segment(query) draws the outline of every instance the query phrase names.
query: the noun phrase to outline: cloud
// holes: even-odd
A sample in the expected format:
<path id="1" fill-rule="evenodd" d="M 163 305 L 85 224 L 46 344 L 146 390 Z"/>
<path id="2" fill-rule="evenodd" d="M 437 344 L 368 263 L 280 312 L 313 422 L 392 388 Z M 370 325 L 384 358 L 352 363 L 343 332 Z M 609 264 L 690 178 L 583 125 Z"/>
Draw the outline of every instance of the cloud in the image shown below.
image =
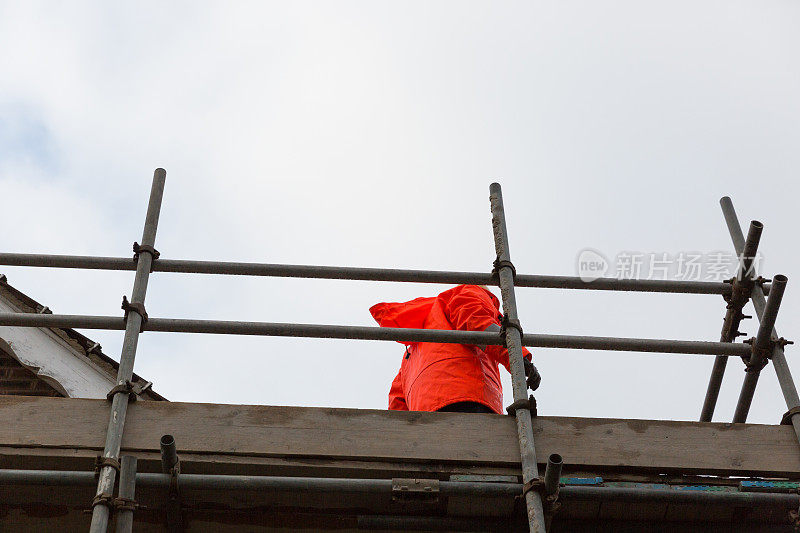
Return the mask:
<path id="1" fill-rule="evenodd" d="M 36 166 L 51 175 L 58 165 L 58 158 L 52 138 L 45 123 L 35 110 L 30 110 L 21 105 L 6 104 L 0 111 L 0 166 L 5 167 L 12 165 L 25 165 Z"/>
<path id="2" fill-rule="evenodd" d="M 800 79 L 797 64 L 796 6 L 670 4 L 610 3 L 408 3 L 155 3 L 126 6 L 88 2 L 61 6 L 26 2 L 0 6 L 0 249 L 16 251 L 126 255 L 139 237 L 153 168 L 166 167 L 168 178 L 157 244 L 164 257 L 488 271 L 494 254 L 488 210 L 488 184 L 496 179 L 503 183 L 514 262 L 522 273 L 574 274 L 576 253 L 589 246 L 610 257 L 623 250 L 665 251 L 729 249 L 730 244 L 716 206 L 717 197 L 732 193 L 743 218 L 765 218 L 764 250 L 768 269 L 797 265 L 795 210 Z M 171 399 L 381 407 L 402 353 L 392 343 L 145 334 L 136 368 Z M 712 361 L 708 358 L 537 350 L 544 379 L 539 395 L 543 413 L 695 419 Z M 189 276 L 157 274 L 151 283 L 147 306 L 153 315 L 371 325 L 367 309 L 374 302 L 434 294 L 441 286 Z M 600 294 L 521 289 L 520 312 L 527 331 L 716 340 L 724 307 L 718 298 L 695 296 Z M 117 314 L 120 296 L 131 291 L 129 274 L 6 269 L 30 295 L 59 311 Z M 773 377 L 767 376 L 758 390 L 752 420 L 773 422 L 784 407 Z M 741 375 L 731 364 L 720 414 L 732 412 Z M 779 324 L 788 329 L 798 315 L 790 287 Z M 118 353 L 120 334 L 92 332 L 112 354 Z"/>

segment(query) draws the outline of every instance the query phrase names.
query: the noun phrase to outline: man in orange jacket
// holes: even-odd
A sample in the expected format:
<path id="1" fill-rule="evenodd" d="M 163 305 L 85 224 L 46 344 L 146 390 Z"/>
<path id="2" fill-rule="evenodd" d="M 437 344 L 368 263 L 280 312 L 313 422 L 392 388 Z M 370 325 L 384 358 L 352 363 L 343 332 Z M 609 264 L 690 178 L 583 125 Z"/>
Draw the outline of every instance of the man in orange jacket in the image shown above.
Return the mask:
<path id="1" fill-rule="evenodd" d="M 389 410 L 482 412 L 503 414 L 502 391 L 498 365 L 502 364 L 509 371 L 508 351 L 503 347 L 494 345 L 484 346 L 419 342 L 407 343 L 400 369 L 391 386 L 389 397 Z M 441 293 L 435 297 L 424 297 L 401 303 L 379 303 L 370 308 L 371 314 L 381 327 L 476 331 L 500 331 L 501 318 L 498 299 L 485 287 L 472 285 L 461 285 Z M 530 351 L 523 349 L 528 386 L 534 390 L 539 386 L 540 376 L 531 362 Z"/>

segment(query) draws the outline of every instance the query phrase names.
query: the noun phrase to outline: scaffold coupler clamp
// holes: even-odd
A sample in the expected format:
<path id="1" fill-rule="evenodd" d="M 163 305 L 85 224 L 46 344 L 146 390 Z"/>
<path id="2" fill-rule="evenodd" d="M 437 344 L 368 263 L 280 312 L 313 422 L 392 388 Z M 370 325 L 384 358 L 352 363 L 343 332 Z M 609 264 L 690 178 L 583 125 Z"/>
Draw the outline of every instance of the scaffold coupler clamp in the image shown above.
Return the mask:
<path id="1" fill-rule="evenodd" d="M 134 383 L 127 379 L 124 383 L 116 385 L 108 392 L 106 397 L 108 401 L 113 401 L 114 396 L 119 393 L 125 393 L 129 395 L 129 401 L 135 401 L 139 396 L 152 387 L 152 382 L 148 381 L 142 384 L 138 384 Z"/>
<path id="2" fill-rule="evenodd" d="M 153 264 L 160 256 L 160 252 L 150 245 L 141 245 L 137 242 L 133 242 L 133 261 L 138 262 L 139 257 L 142 252 L 146 252 L 151 254 L 152 260 L 150 271 L 153 271 Z"/>
<path id="3" fill-rule="evenodd" d="M 783 348 L 788 345 L 794 344 L 794 342 L 783 337 L 776 339 L 771 339 L 768 346 L 762 349 L 757 348 L 755 344 L 755 338 L 753 337 L 742 342 L 751 345 L 752 349 L 752 353 L 750 357 L 742 356 L 743 361 L 745 362 L 745 372 L 759 372 L 767 365 L 768 361 L 772 359 L 772 354 L 776 347 Z M 758 358 L 758 362 L 753 360 Z"/>
<path id="4" fill-rule="evenodd" d="M 795 415 L 800 414 L 800 406 L 795 406 L 784 413 L 780 422 L 781 425 L 792 425 L 792 417 Z"/>
<path id="5" fill-rule="evenodd" d="M 515 401 L 505 408 L 509 416 L 515 416 L 517 410 L 524 409 L 529 410 L 531 414 L 531 418 L 535 418 L 537 415 L 537 405 L 535 397 L 531 394 L 529 398 Z"/>
<path id="6" fill-rule="evenodd" d="M 145 307 L 143 303 L 135 302 L 129 302 L 126 296 L 123 294 L 121 309 L 124 310 L 124 320 L 127 322 L 129 316 L 129 312 L 133 311 L 140 315 L 141 319 L 142 319 L 141 323 L 140 332 L 143 331 L 148 320 L 148 315 Z"/>
<path id="7" fill-rule="evenodd" d="M 120 462 L 118 459 L 111 457 L 106 457 L 99 455 L 95 459 L 95 465 L 94 472 L 95 478 L 98 478 L 101 472 L 102 468 L 107 467 L 111 467 L 118 475 L 120 471 Z"/>
<path id="8" fill-rule="evenodd" d="M 147 507 L 139 503 L 133 499 L 121 497 L 118 497 L 113 500 L 112 504 L 116 511 L 135 511 L 138 509 L 146 509 Z"/>
<path id="9" fill-rule="evenodd" d="M 766 284 L 772 282 L 772 279 L 767 278 L 763 278 L 765 277 L 759 275 L 758 277 L 753 280 L 755 285 L 756 284 L 762 287 Z"/>
<path id="10" fill-rule="evenodd" d="M 551 515 L 555 514 L 560 508 L 561 504 L 558 500 L 560 484 L 556 487 L 556 491 L 552 494 L 547 494 L 545 487 L 544 479 L 539 477 L 531 480 L 524 484 L 521 496 L 517 497 L 524 500 L 528 492 L 533 491 L 539 493 L 542 500 L 543 509 L 546 514 Z"/>
<path id="11" fill-rule="evenodd" d="M 84 509 L 84 514 L 91 514 L 96 506 L 101 505 L 108 507 L 110 513 L 114 511 L 114 501 L 115 499 L 112 494 L 104 493 L 95 496 L 92 500 L 89 509 Z"/>
<path id="12" fill-rule="evenodd" d="M 744 344 L 749 344 L 752 349 L 750 357 L 742 356 L 742 358 L 745 364 L 745 372 L 760 372 L 768 363 L 772 356 L 772 353 L 775 343 L 771 341 L 768 347 L 762 349 L 757 347 L 755 337 L 752 337 L 743 341 Z"/>
<path id="13" fill-rule="evenodd" d="M 92 500 L 90 508 L 83 511 L 86 514 L 91 514 L 97 505 L 103 505 L 109 508 L 110 513 L 123 510 L 134 511 L 138 509 L 146 509 L 146 506 L 140 504 L 133 499 L 121 497 L 113 497 L 113 495 L 107 493 L 103 493 L 95 496 Z"/>
<path id="14" fill-rule="evenodd" d="M 166 506 L 166 523 L 169 531 L 183 531 L 181 511 L 182 507 L 179 482 L 180 470 L 181 470 L 179 458 L 175 464 L 166 471 L 169 476 L 168 496 Z"/>
<path id="15" fill-rule="evenodd" d="M 514 265 L 511 261 L 507 260 L 501 260 L 498 256 L 493 263 L 493 268 L 491 274 L 493 278 L 497 281 L 499 286 L 499 273 L 501 268 L 506 267 L 510 267 L 512 274 L 512 279 L 516 279 L 516 270 Z"/>
<path id="16" fill-rule="evenodd" d="M 424 501 L 430 502 L 434 502 L 438 501 L 440 493 L 439 479 L 405 478 L 392 478 L 392 500 L 398 502 L 404 503 Z"/>
<path id="17" fill-rule="evenodd" d="M 168 474 L 170 478 L 169 488 L 168 490 L 170 497 L 179 498 L 179 477 L 181 469 L 180 466 L 180 460 L 174 466 L 169 469 Z"/>
<path id="18" fill-rule="evenodd" d="M 519 333 L 521 341 L 523 337 L 523 330 L 521 324 L 519 320 L 513 319 L 508 318 L 508 314 L 503 314 L 501 317 L 501 329 L 500 333 L 503 340 L 505 346 L 508 347 L 507 338 L 507 333 L 509 328 L 516 329 Z"/>
<path id="19" fill-rule="evenodd" d="M 748 301 L 752 292 L 753 287 L 763 278 L 754 279 L 746 275 L 742 277 L 735 276 L 723 282 L 731 285 L 731 292 L 727 294 L 723 294 L 723 298 L 727 304 L 726 308 L 737 308 L 741 309 Z"/>

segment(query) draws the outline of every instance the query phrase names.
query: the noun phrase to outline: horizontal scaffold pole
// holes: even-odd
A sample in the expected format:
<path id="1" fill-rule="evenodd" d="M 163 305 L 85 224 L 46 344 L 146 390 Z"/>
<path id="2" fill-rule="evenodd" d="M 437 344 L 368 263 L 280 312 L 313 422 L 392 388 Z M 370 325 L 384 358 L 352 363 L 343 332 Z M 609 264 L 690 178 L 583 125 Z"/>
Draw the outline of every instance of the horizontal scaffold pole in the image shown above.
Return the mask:
<path id="1" fill-rule="evenodd" d="M 767 492 L 743 492 L 716 490 L 683 490 L 646 487 L 643 483 L 641 487 L 615 487 L 562 486 L 559 491 L 559 498 L 565 500 L 618 501 L 636 502 L 649 501 L 663 503 L 682 503 L 754 506 L 775 506 L 796 507 L 800 504 L 800 496 L 795 493 Z M 327 478 L 196 474 L 180 474 L 180 487 L 185 490 L 238 490 L 325 493 L 392 493 L 392 479 Z M 93 472 L 37 470 L 0 470 L 0 482 L 4 485 L 89 486 L 94 484 Z M 438 492 L 445 496 L 479 495 L 489 497 L 514 497 L 522 493 L 522 485 L 517 483 L 466 481 L 438 481 Z M 170 484 L 170 475 L 157 473 L 136 473 L 136 488 L 168 488 Z"/>
<path id="2" fill-rule="evenodd" d="M 498 285 L 497 277 L 490 273 L 325 266 L 184 260 L 159 259 L 153 263 L 153 272 L 160 272 L 304 278 L 454 284 Z M 515 286 L 520 287 L 673 293 L 727 295 L 731 293 L 731 284 L 720 281 L 650 280 L 604 278 L 588 281 L 572 276 L 534 275 L 517 274 L 515 278 Z M 0 253 L 0 265 L 108 270 L 135 270 L 135 263 L 131 258 L 5 253 Z M 768 291 L 768 285 L 763 290 Z"/>
<path id="3" fill-rule="evenodd" d="M 144 327 L 144 331 L 294 337 L 447 343 L 485 345 L 503 345 L 503 339 L 500 333 L 488 332 L 331 325 L 228 321 L 189 319 L 149 318 Z M 526 347 L 693 354 L 750 357 L 751 346 L 741 343 L 722 343 L 718 342 L 563 335 L 531 334 L 525 333 L 522 342 Z M 125 320 L 119 317 L 21 313 L 0 313 L 0 326 L 46 327 L 88 329 L 125 330 Z"/>

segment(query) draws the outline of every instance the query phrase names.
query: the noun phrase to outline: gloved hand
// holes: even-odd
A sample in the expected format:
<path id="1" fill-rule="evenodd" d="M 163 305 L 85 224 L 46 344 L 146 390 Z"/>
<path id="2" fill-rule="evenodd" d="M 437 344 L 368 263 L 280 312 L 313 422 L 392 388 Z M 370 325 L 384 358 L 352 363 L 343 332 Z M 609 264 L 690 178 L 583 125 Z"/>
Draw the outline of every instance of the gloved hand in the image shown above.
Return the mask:
<path id="1" fill-rule="evenodd" d="M 538 371 L 532 362 L 526 359 L 523 359 L 527 384 L 529 389 L 534 391 L 537 390 L 541 382 L 541 377 Z"/>

